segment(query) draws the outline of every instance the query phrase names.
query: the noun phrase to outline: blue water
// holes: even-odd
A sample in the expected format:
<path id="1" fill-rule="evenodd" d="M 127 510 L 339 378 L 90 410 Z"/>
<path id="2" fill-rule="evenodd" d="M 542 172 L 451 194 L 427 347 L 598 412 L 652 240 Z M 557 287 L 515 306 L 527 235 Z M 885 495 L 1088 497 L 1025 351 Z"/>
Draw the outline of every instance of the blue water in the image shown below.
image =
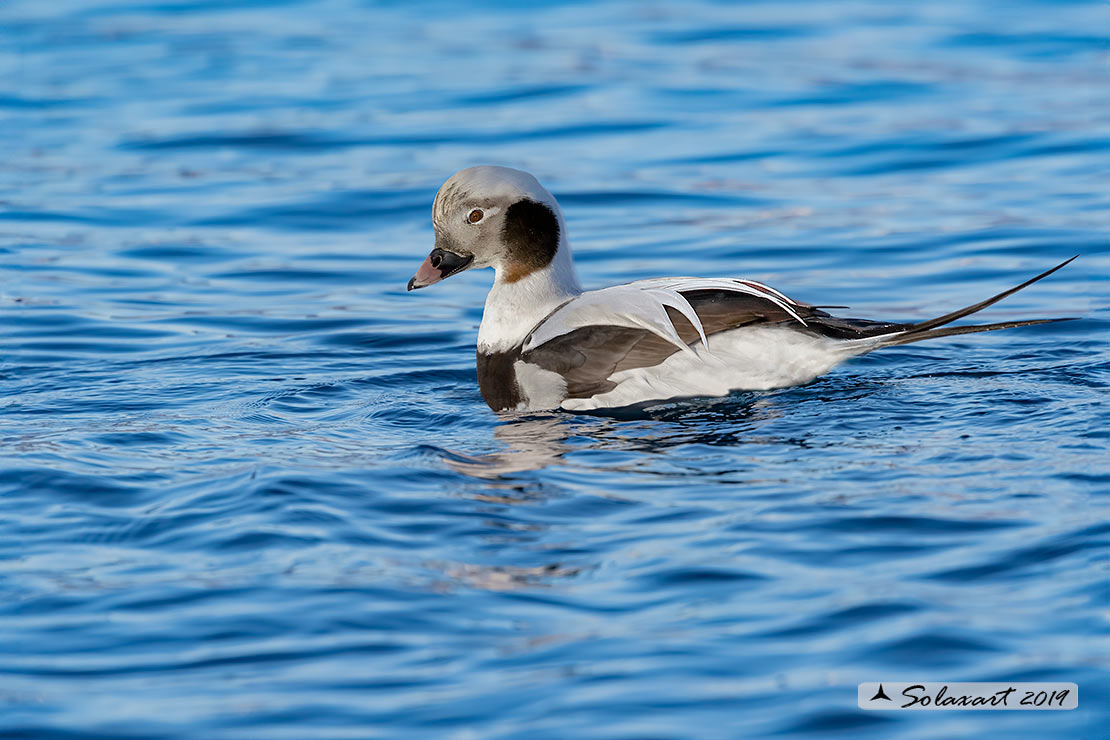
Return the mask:
<path id="1" fill-rule="evenodd" d="M 1103 2 L 569 3 L 522 8 L 490 3 L 9 0 L 0 7 L 0 440 L 0 736 L 7 738 L 818 738 L 1104 738 L 1108 717 L 1110 300 L 1110 13 Z M 657 408 L 628 419 L 550 414 L 501 418 L 488 411 L 476 388 L 473 347 L 490 273 L 470 273 L 412 295 L 404 284 L 431 247 L 431 197 L 452 171 L 483 162 L 532 170 L 562 201 L 583 282 L 593 287 L 666 274 L 736 275 L 763 280 L 806 302 L 852 305 L 851 315 L 910 320 L 943 313 L 999 291 L 1080 252 L 1076 263 L 991 310 L 985 320 L 1076 315 L 1081 320 L 892 349 L 850 363 L 807 387 Z M 1071 712 L 864 713 L 855 707 L 857 682 L 880 680 L 1075 681 L 1081 708 Z"/>

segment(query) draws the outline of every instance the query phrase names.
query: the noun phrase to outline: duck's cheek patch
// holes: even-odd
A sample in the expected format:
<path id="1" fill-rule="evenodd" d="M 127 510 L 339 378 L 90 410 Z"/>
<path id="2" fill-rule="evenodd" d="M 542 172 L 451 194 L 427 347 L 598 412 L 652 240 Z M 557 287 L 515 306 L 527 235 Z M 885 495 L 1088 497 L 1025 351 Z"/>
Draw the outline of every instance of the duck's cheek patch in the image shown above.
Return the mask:
<path id="1" fill-rule="evenodd" d="M 552 209 L 544 204 L 525 198 L 511 205 L 505 214 L 501 237 L 502 242 L 507 250 L 509 258 L 514 265 L 514 278 L 518 279 L 536 270 L 544 268 L 553 260 L 559 245 L 560 233 L 558 218 Z"/>

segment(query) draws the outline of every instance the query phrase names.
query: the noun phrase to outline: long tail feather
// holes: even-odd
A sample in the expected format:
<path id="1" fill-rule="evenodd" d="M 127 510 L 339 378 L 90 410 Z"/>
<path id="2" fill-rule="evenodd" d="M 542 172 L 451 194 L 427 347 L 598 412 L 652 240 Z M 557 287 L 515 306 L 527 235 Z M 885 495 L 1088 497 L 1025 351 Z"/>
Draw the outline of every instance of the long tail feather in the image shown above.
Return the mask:
<path id="1" fill-rule="evenodd" d="M 1071 258 L 1019 285 L 1009 289 L 980 302 L 932 319 L 913 324 L 899 326 L 897 330 L 870 337 L 872 342 L 865 352 L 883 347 L 900 345 L 947 336 L 982 332 L 1070 320 L 1075 317 L 1052 319 L 1041 319 L 1010 321 L 979 325 L 939 328 L 959 319 L 982 310 L 1027 287 L 1047 277 L 1075 260 L 1080 255 L 1076 255 Z"/>
<path id="2" fill-rule="evenodd" d="M 1078 254 L 1071 258 L 1025 282 L 1015 287 L 1011 288 L 983 301 L 933 319 L 914 324 L 908 331 L 917 332 L 929 330 L 946 324 L 982 310 L 1027 287 L 1054 273 L 1078 258 Z"/>
<path id="3" fill-rule="evenodd" d="M 943 328 L 889 336 L 879 345 L 883 347 L 900 345 L 947 336 L 984 332 L 1010 328 L 1075 320 L 1076 317 L 1013 321 L 976 325 Z"/>

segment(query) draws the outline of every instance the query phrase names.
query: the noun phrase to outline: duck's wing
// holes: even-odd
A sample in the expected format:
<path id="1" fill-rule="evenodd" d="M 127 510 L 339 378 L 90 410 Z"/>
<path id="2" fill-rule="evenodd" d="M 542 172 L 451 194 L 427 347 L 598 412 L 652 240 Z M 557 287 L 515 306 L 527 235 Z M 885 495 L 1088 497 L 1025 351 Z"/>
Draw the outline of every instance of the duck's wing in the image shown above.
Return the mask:
<path id="1" fill-rule="evenodd" d="M 748 325 L 767 323 L 790 323 L 802 331 L 825 333 L 823 322 L 834 318 L 814 306 L 793 300 L 763 284 L 748 280 L 681 278 L 665 278 L 640 281 L 586 293 L 566 303 L 543 320 L 523 342 L 521 359 L 562 376 L 566 382 L 568 398 L 586 398 L 612 389 L 616 385 L 609 378 L 619 371 L 658 365 L 676 352 L 694 353 L 690 346 L 701 342 L 711 354 L 714 334 Z M 846 324 L 841 330 L 852 331 Z"/>

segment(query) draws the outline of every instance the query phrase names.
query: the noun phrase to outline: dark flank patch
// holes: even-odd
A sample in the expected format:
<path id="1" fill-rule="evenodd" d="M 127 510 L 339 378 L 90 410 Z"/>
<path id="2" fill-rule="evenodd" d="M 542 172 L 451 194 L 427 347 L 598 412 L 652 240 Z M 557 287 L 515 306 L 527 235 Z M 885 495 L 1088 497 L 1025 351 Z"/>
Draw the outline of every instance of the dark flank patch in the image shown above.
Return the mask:
<path id="1" fill-rule="evenodd" d="M 552 261 L 558 248 L 560 232 L 558 220 L 555 214 L 548 206 L 529 199 L 523 199 L 510 206 L 506 213 L 502 233 L 502 242 L 507 248 L 514 268 L 511 274 L 505 276 L 509 282 L 514 282 L 528 274 L 545 267 Z"/>
<path id="2" fill-rule="evenodd" d="M 514 363 L 521 358 L 520 347 L 505 352 L 485 353 L 480 348 L 477 352 L 477 376 L 482 396 L 492 410 L 497 411 L 516 408 L 523 399 L 516 378 Z"/>
<path id="3" fill-rule="evenodd" d="M 567 398 L 587 398 L 612 390 L 617 385 L 608 379 L 620 366 L 643 367 L 657 365 L 678 349 L 645 329 L 605 325 L 595 325 L 575 329 L 534 348 L 523 354 L 525 361 L 561 375 L 567 383 Z"/>

